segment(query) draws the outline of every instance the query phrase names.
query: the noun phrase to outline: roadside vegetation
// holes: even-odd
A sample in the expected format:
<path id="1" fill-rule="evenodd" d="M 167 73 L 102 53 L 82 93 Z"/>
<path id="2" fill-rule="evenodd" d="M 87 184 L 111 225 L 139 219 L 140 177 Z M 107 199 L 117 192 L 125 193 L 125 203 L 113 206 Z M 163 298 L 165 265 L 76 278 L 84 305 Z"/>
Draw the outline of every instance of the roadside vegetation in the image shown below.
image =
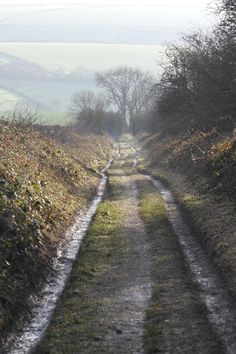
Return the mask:
<path id="1" fill-rule="evenodd" d="M 179 44 L 169 44 L 166 49 L 166 59 L 163 64 L 163 73 L 160 82 L 156 84 L 156 113 L 154 125 L 163 135 L 170 136 L 182 135 L 183 139 L 187 135 L 192 135 L 198 131 L 209 131 L 214 128 L 222 135 L 231 133 L 235 128 L 236 121 L 235 116 L 236 108 L 235 91 L 236 93 L 235 72 L 235 37 L 236 29 L 235 16 L 236 6 L 235 1 L 227 0 L 221 0 L 217 2 L 218 6 L 216 10 L 218 14 L 217 23 L 211 31 L 206 33 L 202 30 L 183 35 Z"/>
<path id="2" fill-rule="evenodd" d="M 146 132 L 140 136 L 139 143 L 146 152 L 138 168 L 148 171 L 170 185 L 175 192 L 177 198 L 184 208 L 203 245 L 220 271 L 232 295 L 236 298 L 235 284 L 236 274 L 236 267 L 235 254 L 236 250 L 235 235 L 236 226 L 235 221 L 236 183 L 235 177 L 236 169 L 236 137 L 235 133 L 236 123 L 236 111 L 235 60 L 236 56 L 235 47 L 235 1 L 227 0 L 218 1 L 217 13 L 218 21 L 211 33 L 206 34 L 202 31 L 184 35 L 181 44 L 169 45 L 166 51 L 166 60 L 163 65 L 164 70 L 160 82 L 155 85 L 156 106 L 154 107 L 151 121 L 147 122 Z"/>
<path id="3" fill-rule="evenodd" d="M 235 167 L 235 155 L 231 152 L 231 144 L 226 145 L 227 154 L 224 149 L 219 149 L 218 154 L 212 156 L 213 145 L 209 144 L 209 150 L 206 149 L 207 141 L 206 136 L 200 136 L 194 140 L 201 148 L 207 150 L 202 159 L 192 159 L 192 154 L 194 150 L 192 142 L 193 137 L 187 141 L 177 139 L 171 140 L 164 140 L 157 136 L 147 136 L 142 138 L 142 145 L 145 152 L 140 160 L 139 168 L 143 171 L 147 171 L 155 177 L 160 179 L 174 191 L 176 198 L 182 206 L 191 224 L 203 245 L 204 249 L 208 252 L 221 274 L 223 279 L 232 295 L 236 299 L 235 285 L 236 273 L 236 264 L 234 255 L 236 251 L 235 234 L 235 195 L 234 188 L 235 182 L 233 178 L 232 172 Z M 220 167 L 218 176 L 214 173 L 217 163 Z M 225 174 L 223 172 L 226 167 Z"/>
<path id="4" fill-rule="evenodd" d="M 1 121 L 0 126 L 0 251 L 0 330 L 2 334 L 13 324 L 16 318 L 22 311 L 26 312 L 29 307 L 31 301 L 29 297 L 39 289 L 40 283 L 50 271 L 58 246 L 62 242 L 65 231 L 72 222 L 77 212 L 85 207 L 94 194 L 99 182 L 99 177 L 97 173 L 105 164 L 112 152 L 112 141 L 107 137 L 94 135 L 82 136 L 60 127 L 54 130 L 50 127 L 42 127 L 29 124 L 12 123 Z"/>
<path id="5" fill-rule="evenodd" d="M 70 108 L 70 114 L 73 119 L 73 124 L 74 128 L 83 131 L 91 131 L 98 132 L 105 131 L 116 138 L 126 132 L 130 132 L 134 135 L 143 127 L 141 123 L 148 116 L 153 103 L 151 92 L 154 82 L 152 75 L 148 72 L 144 72 L 137 68 L 128 67 L 124 65 L 119 67 L 102 72 L 95 75 L 96 82 L 98 87 L 104 90 L 97 95 L 91 90 L 75 92 L 72 98 Z"/>

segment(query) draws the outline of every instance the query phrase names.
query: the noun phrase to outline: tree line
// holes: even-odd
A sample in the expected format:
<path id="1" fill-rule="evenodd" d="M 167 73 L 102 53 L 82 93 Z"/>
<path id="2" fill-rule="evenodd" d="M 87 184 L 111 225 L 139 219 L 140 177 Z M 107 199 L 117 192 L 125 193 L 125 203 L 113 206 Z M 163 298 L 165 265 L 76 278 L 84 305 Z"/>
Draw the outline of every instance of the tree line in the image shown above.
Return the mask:
<path id="1" fill-rule="evenodd" d="M 107 131 L 114 135 L 118 135 L 125 131 L 129 131 L 134 134 L 141 130 L 145 130 L 154 132 L 158 131 L 164 134 L 173 135 L 200 130 L 208 130 L 214 127 L 221 131 L 228 131 L 235 129 L 236 121 L 236 18 L 236 0 L 222 0 L 217 3 L 216 11 L 219 21 L 210 33 L 205 33 L 201 30 L 188 34 L 183 35 L 181 44 L 169 44 L 166 49 L 165 61 L 162 66 L 163 72 L 161 78 L 158 82 L 150 73 L 144 72 L 139 69 L 124 66 L 108 70 L 102 73 L 97 73 L 95 78 L 98 87 L 104 89 L 104 94 L 96 94 L 90 91 L 76 92 L 72 98 L 71 113 L 78 129 L 98 131 Z"/>

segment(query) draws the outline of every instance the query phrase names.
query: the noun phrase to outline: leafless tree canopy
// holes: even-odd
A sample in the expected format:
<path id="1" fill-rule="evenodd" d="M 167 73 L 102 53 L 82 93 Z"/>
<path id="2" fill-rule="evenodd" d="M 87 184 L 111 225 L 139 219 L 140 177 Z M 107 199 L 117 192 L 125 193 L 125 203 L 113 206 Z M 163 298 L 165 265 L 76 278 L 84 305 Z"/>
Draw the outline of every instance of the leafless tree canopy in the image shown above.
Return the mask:
<path id="1" fill-rule="evenodd" d="M 96 94 L 90 90 L 88 91 L 82 91 L 76 92 L 72 97 L 71 104 L 69 108 L 69 111 L 74 120 L 73 125 L 74 129 L 76 129 L 82 132 L 91 132 L 100 133 L 107 132 L 112 135 L 116 136 L 122 133 L 123 129 L 121 118 L 119 114 L 109 110 L 109 105 L 108 98 L 103 93 Z"/>
<path id="2" fill-rule="evenodd" d="M 103 73 L 96 74 L 96 79 L 97 85 L 105 89 L 110 103 L 118 109 L 124 121 L 128 123 L 130 128 L 134 133 L 135 127 L 135 122 L 136 118 L 149 109 L 151 100 L 150 99 L 150 92 L 154 82 L 153 78 L 149 73 L 136 69 L 125 66 L 122 66 L 117 68 L 108 70 Z"/>
<path id="3" fill-rule="evenodd" d="M 79 111 L 80 112 L 94 110 L 104 109 L 108 106 L 108 102 L 107 99 L 102 93 L 97 95 L 91 90 L 87 90 L 89 91 L 78 91 L 74 93 L 71 100 L 70 113 L 76 117 L 77 117 Z"/>

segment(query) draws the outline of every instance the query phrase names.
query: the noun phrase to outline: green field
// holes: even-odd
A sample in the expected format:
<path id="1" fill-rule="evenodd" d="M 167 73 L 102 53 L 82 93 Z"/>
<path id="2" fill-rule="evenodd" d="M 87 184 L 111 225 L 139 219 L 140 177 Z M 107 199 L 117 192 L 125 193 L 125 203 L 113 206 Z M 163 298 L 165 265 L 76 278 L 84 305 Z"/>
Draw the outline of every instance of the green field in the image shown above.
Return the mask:
<path id="1" fill-rule="evenodd" d="M 158 71 L 158 67 L 157 62 L 161 56 L 162 46 L 146 45 L 100 44 L 61 43 L 0 43 L 0 51 L 11 54 L 40 65 L 47 69 L 52 71 L 59 70 L 70 71 L 78 67 L 84 68 L 90 71 L 104 70 L 110 67 L 121 65 L 125 65 L 139 67 L 144 70 L 149 70 L 155 73 Z"/>
<path id="2" fill-rule="evenodd" d="M 57 124 L 63 124 L 63 125 L 68 123 L 71 121 L 71 117 L 67 114 L 69 113 L 59 112 L 43 112 L 41 113 L 40 114 L 40 123 L 45 124 L 50 124 L 48 125 Z"/>

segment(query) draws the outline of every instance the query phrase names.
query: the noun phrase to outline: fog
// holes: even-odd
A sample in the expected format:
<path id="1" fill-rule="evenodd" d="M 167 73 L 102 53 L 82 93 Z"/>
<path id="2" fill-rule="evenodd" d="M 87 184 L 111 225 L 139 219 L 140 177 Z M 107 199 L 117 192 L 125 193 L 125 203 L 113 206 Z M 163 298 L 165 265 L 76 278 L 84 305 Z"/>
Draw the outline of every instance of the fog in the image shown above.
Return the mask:
<path id="1" fill-rule="evenodd" d="M 1 82 L 0 111 L 4 110 L 19 100 L 23 100 L 40 110 L 61 112 L 66 111 L 72 94 L 75 90 L 88 89 L 96 89 L 93 77 L 95 72 L 122 65 L 137 67 L 158 76 L 161 72 L 160 64 L 163 59 L 163 45 L 167 42 L 178 42 L 180 32 L 185 32 L 197 27 L 208 27 L 212 20 L 207 9 L 208 1 L 169 1 L 165 3 L 161 1 L 94 1 L 73 1 L 69 2 L 57 1 L 8 1 L 0 0 L 0 52 Z"/>

